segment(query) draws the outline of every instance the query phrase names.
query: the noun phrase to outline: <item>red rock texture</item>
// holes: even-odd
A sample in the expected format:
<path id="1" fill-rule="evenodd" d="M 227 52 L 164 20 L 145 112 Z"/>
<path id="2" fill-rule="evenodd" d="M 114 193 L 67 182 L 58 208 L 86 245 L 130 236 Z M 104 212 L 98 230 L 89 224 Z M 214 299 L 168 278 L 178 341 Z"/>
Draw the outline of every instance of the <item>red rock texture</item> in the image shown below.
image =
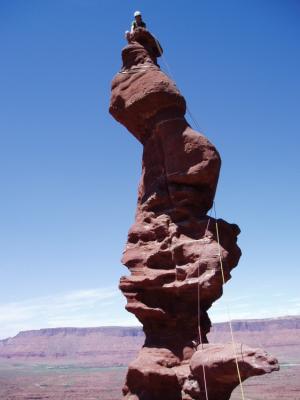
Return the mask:
<path id="1" fill-rule="evenodd" d="M 216 148 L 201 134 L 193 130 L 184 117 L 186 109 L 185 100 L 172 80 L 160 70 L 156 58 L 162 51 L 150 33 L 143 29 L 137 29 L 134 34 L 132 42 L 122 50 L 123 67 L 113 80 L 110 113 L 132 133 L 143 145 L 142 175 L 138 192 L 138 202 L 135 222 L 130 230 L 122 261 L 128 268 L 131 274 L 121 278 L 120 287 L 127 299 L 127 310 L 136 315 L 143 325 L 146 337 L 145 344 L 138 357 L 130 366 L 123 392 L 126 399 L 135 400 L 174 400 L 186 398 L 203 398 L 183 391 L 184 385 L 191 373 L 190 359 L 196 351 L 195 345 L 200 342 L 206 343 L 211 324 L 207 312 L 213 302 L 221 296 L 223 283 L 219 259 L 219 250 L 222 258 L 225 282 L 230 278 L 230 272 L 237 264 L 241 254 L 236 242 L 240 231 L 237 225 L 207 217 L 207 213 L 212 206 L 219 175 L 221 160 Z M 220 249 L 217 240 L 216 223 L 218 223 L 220 239 Z M 219 400 L 226 399 L 225 393 Z"/>
<path id="2" fill-rule="evenodd" d="M 238 343 L 234 346 L 231 344 L 207 344 L 201 345 L 191 358 L 190 363 L 190 368 L 191 372 L 189 376 L 185 381 L 183 387 L 184 394 L 183 398 L 187 400 L 196 398 L 206 400 L 205 385 L 205 380 L 207 387 L 207 393 L 210 400 L 216 400 L 223 399 L 229 400 L 232 392 L 239 383 L 239 377 L 237 371 L 237 362 L 238 364 L 241 381 L 256 375 L 261 375 L 279 370 L 278 362 L 275 358 L 269 355 L 264 351 L 258 348 L 254 349 Z"/>

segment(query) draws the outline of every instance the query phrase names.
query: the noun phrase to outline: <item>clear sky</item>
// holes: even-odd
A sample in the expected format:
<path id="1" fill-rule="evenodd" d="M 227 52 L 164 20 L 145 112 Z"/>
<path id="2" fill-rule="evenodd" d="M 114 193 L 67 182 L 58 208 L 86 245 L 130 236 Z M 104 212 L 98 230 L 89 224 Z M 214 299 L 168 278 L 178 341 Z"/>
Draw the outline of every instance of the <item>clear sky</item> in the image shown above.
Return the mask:
<path id="1" fill-rule="evenodd" d="M 216 199 L 218 216 L 241 227 L 239 244 L 244 254 L 225 289 L 225 296 L 210 310 L 212 321 L 227 320 L 224 304 L 228 304 L 231 318 L 257 318 L 300 313 L 299 277 L 299 186 L 300 80 L 300 4 L 298 0 L 203 0 L 199 1 L 71 0 L 0 0 L 0 200 L 0 337 L 14 335 L 20 330 L 60 326 L 87 326 L 136 324 L 135 319 L 123 309 L 125 303 L 117 288 L 119 277 L 128 271 L 119 263 L 128 230 L 134 219 L 138 183 L 141 170 L 141 145 L 108 114 L 111 79 L 121 66 L 120 51 L 125 44 L 123 33 L 128 28 L 135 10 L 141 10 L 150 30 L 158 37 L 164 47 L 166 59 L 176 80 L 203 132 L 216 146 L 221 154 L 223 163 Z"/>

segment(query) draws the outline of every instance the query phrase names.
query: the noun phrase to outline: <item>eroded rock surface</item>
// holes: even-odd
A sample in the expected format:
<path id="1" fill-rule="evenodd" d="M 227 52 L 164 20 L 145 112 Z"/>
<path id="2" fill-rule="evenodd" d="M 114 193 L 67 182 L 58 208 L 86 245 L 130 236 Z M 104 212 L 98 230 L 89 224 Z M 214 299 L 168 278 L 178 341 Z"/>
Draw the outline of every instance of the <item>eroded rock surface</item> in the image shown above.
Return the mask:
<path id="1" fill-rule="evenodd" d="M 237 264 L 241 254 L 236 239 L 240 231 L 237 225 L 207 217 L 207 213 L 212 206 L 219 175 L 221 160 L 217 150 L 203 135 L 193 130 L 185 119 L 186 104 L 175 83 L 158 67 L 157 58 L 162 52 L 157 41 L 145 29 L 136 29 L 132 42 L 122 50 L 123 67 L 113 80 L 110 113 L 132 133 L 143 145 L 142 175 L 138 192 L 138 201 L 135 222 L 130 230 L 122 261 L 129 269 L 131 275 L 121 278 L 120 287 L 127 299 L 127 310 L 135 314 L 143 326 L 146 337 L 145 344 L 138 357 L 130 366 L 123 392 L 126 399 L 135 400 L 157 400 L 202 399 L 201 376 L 191 369 L 191 360 L 199 359 L 199 351 L 196 347 L 199 343 L 206 343 L 211 324 L 207 312 L 213 302 L 222 295 L 222 278 L 219 251 L 222 259 L 225 281 L 231 278 L 230 272 Z M 216 222 L 219 228 L 220 248 L 217 241 Z M 227 399 L 225 392 L 218 400 Z M 200 363 L 206 363 L 206 359 L 200 357 Z M 205 354 L 211 350 L 206 347 Z M 231 372 L 236 377 L 236 370 Z"/>
<path id="2" fill-rule="evenodd" d="M 199 346 L 197 351 L 192 356 L 190 362 L 190 374 L 183 387 L 184 399 L 206 399 L 205 387 L 204 386 L 206 381 L 208 395 L 210 400 L 229 400 L 232 392 L 239 383 L 239 377 L 237 371 L 237 362 L 238 364 L 241 381 L 253 376 L 266 374 L 279 370 L 278 363 L 276 359 L 261 349 L 257 348 L 253 348 L 239 343 L 235 343 L 234 348 L 232 343 L 228 344 L 206 344 Z"/>

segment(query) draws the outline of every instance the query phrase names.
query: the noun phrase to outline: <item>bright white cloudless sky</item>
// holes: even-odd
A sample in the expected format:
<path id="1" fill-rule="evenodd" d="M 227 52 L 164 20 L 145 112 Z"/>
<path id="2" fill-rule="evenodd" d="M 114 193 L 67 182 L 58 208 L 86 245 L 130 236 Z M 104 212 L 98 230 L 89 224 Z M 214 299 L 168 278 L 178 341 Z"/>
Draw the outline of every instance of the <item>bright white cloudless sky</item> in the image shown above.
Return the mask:
<path id="1" fill-rule="evenodd" d="M 86 326 L 136 324 L 135 319 L 123 310 L 124 302 L 117 288 L 119 277 L 128 271 L 119 263 L 128 230 L 133 221 L 141 166 L 141 146 L 124 128 L 113 120 L 108 113 L 111 79 L 121 66 L 120 51 L 124 44 L 123 32 L 128 28 L 135 10 L 140 8 L 149 27 L 162 43 L 168 63 L 177 82 L 202 130 L 220 151 L 223 163 L 216 199 L 218 216 L 239 225 L 242 231 L 238 240 L 244 254 L 226 286 L 224 298 L 215 303 L 210 314 L 213 321 L 228 319 L 223 304 L 228 303 L 232 318 L 249 318 L 299 314 L 300 306 L 299 283 L 299 217 L 300 39 L 300 3 L 296 0 L 263 0 L 143 1 L 115 0 L 107 1 L 85 0 L 0 0 L 0 88 L 0 188 L 1 192 L 0 215 L 0 337 L 5 337 L 26 329 L 60 326 Z"/>

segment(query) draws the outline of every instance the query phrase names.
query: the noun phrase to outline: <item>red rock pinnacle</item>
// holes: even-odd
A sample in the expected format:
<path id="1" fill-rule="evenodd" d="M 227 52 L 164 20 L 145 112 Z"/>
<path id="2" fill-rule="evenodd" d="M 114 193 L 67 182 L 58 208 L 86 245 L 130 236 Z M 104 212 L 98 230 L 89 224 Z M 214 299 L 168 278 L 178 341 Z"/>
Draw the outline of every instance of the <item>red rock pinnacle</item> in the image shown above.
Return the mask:
<path id="1" fill-rule="evenodd" d="M 218 345 L 218 351 L 208 345 L 197 345 L 208 342 L 206 337 L 211 325 L 207 311 L 222 294 L 222 277 L 219 261 L 219 250 L 214 219 L 207 216 L 207 212 L 212 206 L 218 180 L 221 161 L 216 148 L 201 134 L 192 130 L 185 118 L 186 104 L 175 83 L 158 67 L 157 58 L 162 52 L 153 36 L 146 29 L 139 28 L 134 32 L 132 40 L 122 51 L 123 67 L 113 80 L 111 101 L 109 110 L 113 117 L 127 128 L 144 146 L 143 154 L 142 175 L 138 192 L 138 202 L 135 221 L 130 230 L 122 261 L 128 268 L 131 274 L 120 279 L 120 288 L 127 299 L 126 309 L 134 314 L 143 325 L 146 339 L 137 359 L 130 364 L 123 393 L 127 400 L 156 400 L 205 399 L 204 383 L 200 368 L 217 371 L 217 376 L 208 373 L 207 385 L 209 399 L 227 400 L 234 387 L 238 385 L 237 372 L 232 365 L 232 352 L 228 346 Z M 221 254 L 226 282 L 230 277 L 230 271 L 237 265 L 241 252 L 236 243 L 239 230 L 237 225 L 218 220 Z M 243 378 L 277 369 L 277 361 L 266 356 L 257 363 L 247 347 L 247 362 L 243 362 Z M 214 354 L 214 365 L 210 363 L 210 353 Z"/>

